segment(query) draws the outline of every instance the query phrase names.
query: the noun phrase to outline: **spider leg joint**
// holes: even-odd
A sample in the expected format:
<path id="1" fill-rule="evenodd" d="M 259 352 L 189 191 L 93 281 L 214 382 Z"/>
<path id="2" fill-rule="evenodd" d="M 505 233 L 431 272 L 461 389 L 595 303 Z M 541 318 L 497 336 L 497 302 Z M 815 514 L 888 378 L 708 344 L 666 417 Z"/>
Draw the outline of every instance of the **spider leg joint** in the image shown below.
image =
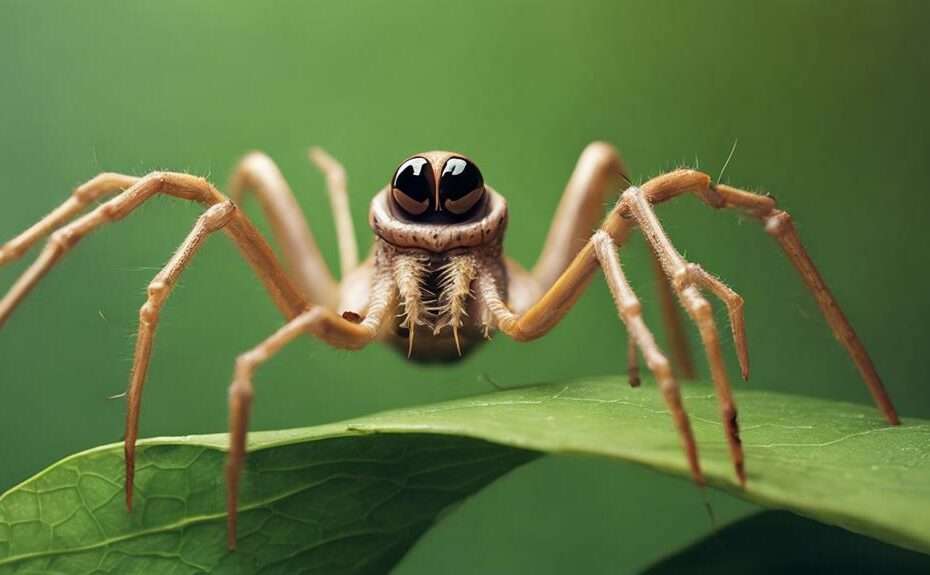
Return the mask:
<path id="1" fill-rule="evenodd" d="M 764 218 L 765 231 L 769 234 L 776 237 L 782 236 L 784 234 L 791 228 L 792 224 L 791 216 L 786 211 L 778 210 L 774 213 Z"/>

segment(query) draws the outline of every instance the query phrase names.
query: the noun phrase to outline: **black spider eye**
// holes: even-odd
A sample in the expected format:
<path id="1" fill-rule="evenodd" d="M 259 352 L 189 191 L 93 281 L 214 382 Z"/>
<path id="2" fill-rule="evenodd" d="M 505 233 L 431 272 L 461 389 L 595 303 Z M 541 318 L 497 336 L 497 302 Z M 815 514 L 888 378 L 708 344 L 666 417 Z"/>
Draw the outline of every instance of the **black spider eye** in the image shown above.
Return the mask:
<path id="1" fill-rule="evenodd" d="M 404 162 L 396 171 L 392 184 L 392 194 L 396 203 L 406 212 L 412 215 L 421 215 L 430 207 L 430 203 L 434 190 L 434 179 L 433 172 L 428 160 L 421 157 L 414 157 Z"/>
<path id="2" fill-rule="evenodd" d="M 484 194 L 484 184 L 482 174 L 474 163 L 463 158 L 453 157 L 446 161 L 441 175 L 439 187 L 439 195 L 442 208 L 458 215 L 463 214 L 475 206 Z"/>

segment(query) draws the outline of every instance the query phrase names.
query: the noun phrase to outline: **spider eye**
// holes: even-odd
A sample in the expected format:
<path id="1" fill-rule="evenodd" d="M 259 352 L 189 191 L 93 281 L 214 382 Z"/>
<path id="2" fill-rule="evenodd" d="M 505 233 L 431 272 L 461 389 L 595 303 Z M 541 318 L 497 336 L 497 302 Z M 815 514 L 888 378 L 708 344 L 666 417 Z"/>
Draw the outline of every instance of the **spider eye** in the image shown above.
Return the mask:
<path id="1" fill-rule="evenodd" d="M 392 184 L 392 195 L 396 203 L 406 212 L 412 215 L 421 215 L 428 209 L 435 186 L 433 172 L 429 163 L 424 157 L 414 157 L 404 162 L 396 171 Z"/>
<path id="2" fill-rule="evenodd" d="M 482 198 L 485 192 L 483 178 L 481 172 L 473 162 L 459 157 L 452 157 L 445 164 L 440 178 L 439 189 L 439 197 L 443 208 L 456 215 L 463 215 L 475 206 Z"/>

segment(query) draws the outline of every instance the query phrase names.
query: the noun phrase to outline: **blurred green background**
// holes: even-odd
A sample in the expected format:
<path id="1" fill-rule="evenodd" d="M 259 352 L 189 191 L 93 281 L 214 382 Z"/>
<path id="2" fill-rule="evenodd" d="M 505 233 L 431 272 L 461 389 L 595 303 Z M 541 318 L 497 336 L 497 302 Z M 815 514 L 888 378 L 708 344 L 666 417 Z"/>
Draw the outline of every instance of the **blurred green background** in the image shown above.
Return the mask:
<path id="1" fill-rule="evenodd" d="M 63 200 L 74 186 L 103 170 L 140 174 L 155 169 L 187 170 L 223 183 L 241 154 L 261 148 L 280 162 L 330 262 L 336 264 L 335 236 L 321 177 L 304 161 L 307 146 L 321 144 L 345 163 L 361 246 L 371 245 L 365 222 L 368 202 L 403 157 L 428 149 L 456 149 L 476 159 L 488 181 L 511 201 L 507 251 L 528 266 L 534 261 L 565 182 L 582 147 L 596 138 L 620 147 L 637 181 L 682 164 L 718 173 L 735 139 L 740 142 L 725 181 L 773 193 L 794 216 L 804 240 L 865 341 L 902 414 L 929 417 L 926 237 L 930 148 L 928 12 L 925 2 L 522 2 L 235 2 L 0 2 L 0 237 L 7 240 Z M 0 491 L 69 453 L 122 438 L 124 401 L 106 399 L 127 385 L 137 313 L 147 283 L 185 235 L 199 211 L 192 205 L 159 198 L 125 221 L 88 239 L 43 282 L 0 332 Z M 701 495 L 691 484 L 632 466 L 570 458 L 548 458 L 519 469 L 454 512 L 405 559 L 397 573 L 634 572 L 712 529 Z M 308 340 L 291 346 L 259 373 L 253 430 L 305 426 L 389 408 L 490 391 L 485 375 L 504 386 L 623 371 L 626 341 L 603 284 L 595 282 L 570 316 L 547 338 L 525 346 L 499 339 L 458 367 L 421 368 L 378 346 L 359 353 L 335 351 Z M 684 254 L 725 279 L 745 296 L 753 369 L 750 386 L 868 403 L 865 387 L 777 246 L 752 222 L 709 210 L 690 198 L 660 208 L 667 230 Z M 227 239 L 217 236 L 198 256 L 163 315 L 142 415 L 142 436 L 221 431 L 226 428 L 226 391 L 234 357 L 278 327 L 282 321 Z M 637 238 L 621 253 L 654 327 L 660 326 L 644 243 Z M 731 521 L 753 508 L 721 494 L 709 495 L 719 522 Z M 0 270 L 4 290 L 25 267 L 22 262 Z"/>

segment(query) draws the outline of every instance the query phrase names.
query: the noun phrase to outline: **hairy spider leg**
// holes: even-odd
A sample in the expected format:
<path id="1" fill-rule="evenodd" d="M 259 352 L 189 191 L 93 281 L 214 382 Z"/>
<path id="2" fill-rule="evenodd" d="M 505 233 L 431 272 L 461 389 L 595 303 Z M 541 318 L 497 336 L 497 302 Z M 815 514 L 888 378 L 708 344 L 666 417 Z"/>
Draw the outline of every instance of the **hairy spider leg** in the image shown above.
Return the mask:
<path id="1" fill-rule="evenodd" d="M 12 262 L 20 258 L 37 242 L 84 211 L 92 203 L 105 197 L 124 190 L 138 181 L 137 177 L 107 172 L 98 175 L 77 187 L 65 201 L 22 233 L 0 246 L 0 265 Z"/>
<path id="2" fill-rule="evenodd" d="M 709 288 L 717 295 L 723 295 L 729 308 L 737 352 L 744 375 L 748 375 L 748 369 L 742 311 L 742 299 L 723 284 L 696 266 L 685 261 L 671 244 L 645 198 L 643 190 L 632 186 L 624 192 L 620 202 L 629 208 L 643 233 L 661 261 L 664 269 L 680 299 L 682 305 L 698 327 L 717 395 L 732 460 L 740 483 L 745 484 L 746 478 L 737 417 L 737 411 L 733 399 L 711 306 L 701 293 L 697 286 Z"/>
<path id="3" fill-rule="evenodd" d="M 632 228 L 632 221 L 620 215 L 621 206 L 619 202 L 598 230 L 583 246 L 554 284 L 525 312 L 517 313 L 504 301 L 503 292 L 490 273 L 478 273 L 478 297 L 491 313 L 498 329 L 517 341 L 528 341 L 543 336 L 563 318 L 584 291 L 597 267 L 603 269 L 620 318 L 656 379 L 675 422 L 693 478 L 700 486 L 704 483 L 693 433 L 668 361 L 659 349 L 641 314 L 641 307 L 621 268 L 617 248 L 625 242 Z"/>
<path id="4" fill-rule="evenodd" d="M 240 355 L 236 360 L 233 379 L 229 389 L 229 410 L 230 447 L 226 469 L 227 493 L 227 542 L 230 549 L 236 548 L 237 512 L 239 484 L 245 455 L 248 424 L 253 395 L 252 379 L 256 369 L 301 335 L 308 333 L 336 348 L 349 349 L 360 349 L 375 339 L 380 329 L 396 307 L 397 289 L 390 272 L 390 263 L 378 261 L 366 315 L 360 323 L 346 320 L 329 309 L 315 305 L 293 319 L 252 349 Z"/>
<path id="5" fill-rule="evenodd" d="M 658 347 L 642 316 L 640 303 L 628 281 L 623 273 L 617 247 L 610 236 L 603 229 L 594 233 L 592 241 L 599 264 L 603 271 L 619 315 L 636 346 L 642 351 L 647 365 L 655 376 L 658 386 L 671 413 L 680 436 L 693 479 L 701 486 L 703 481 L 696 444 L 687 414 L 683 406 L 679 387 L 673 376 L 670 364 Z"/>
<path id="6" fill-rule="evenodd" d="M 535 282 L 520 282 L 531 285 L 532 289 L 527 291 L 534 299 L 551 286 L 567 268 L 601 222 L 607 202 L 611 201 L 630 184 L 630 176 L 625 163 L 616 148 L 606 142 L 593 142 L 583 150 L 563 193 L 542 249 L 531 273 Z M 662 317 L 670 348 L 673 370 L 681 377 L 694 379 L 695 375 L 694 365 L 675 298 L 660 268 L 656 266 L 656 288 L 662 310 Z M 636 381 L 635 346 L 630 339 L 629 369 L 632 381 Z M 532 304 L 532 300 L 516 298 L 510 302 L 515 311 L 523 311 Z"/>
<path id="7" fill-rule="evenodd" d="M 306 309 L 307 303 L 277 261 L 271 249 L 251 223 L 231 202 L 204 179 L 186 174 L 157 172 L 135 180 L 125 191 L 51 234 L 46 246 L 30 267 L 22 274 L 0 303 L 0 325 L 43 276 L 85 236 L 105 225 L 122 219 L 148 200 L 158 195 L 165 195 L 199 203 L 209 209 L 199 218 L 192 231 L 168 264 L 149 286 L 147 303 L 140 309 L 140 327 L 127 399 L 127 424 L 124 445 L 126 456 L 126 503 L 131 508 L 134 473 L 134 453 L 141 399 L 160 308 L 175 282 L 207 235 L 221 228 L 231 237 L 246 261 L 250 264 L 278 308 L 286 318 L 295 317 Z M 118 183 L 128 183 L 128 176 L 122 176 Z M 110 181 L 99 176 L 90 182 Z"/>
<path id="8" fill-rule="evenodd" d="M 648 188 L 643 186 L 650 204 L 657 204 L 687 193 L 693 193 L 704 203 L 716 209 L 725 208 L 736 210 L 751 216 L 763 224 L 765 231 L 775 238 L 784 253 L 798 272 L 805 286 L 813 295 L 835 337 L 846 350 L 859 372 L 879 409 L 890 424 L 898 425 L 900 420 L 870 356 L 804 247 L 788 213 L 778 208 L 773 197 L 753 193 L 723 184 L 713 184 L 709 175 L 693 170 L 676 170 L 653 180 L 664 179 L 663 183 Z"/>
<path id="9" fill-rule="evenodd" d="M 242 158 L 234 171 L 229 184 L 229 195 L 237 202 L 243 202 L 246 192 L 253 192 L 257 197 L 274 235 L 281 248 L 289 269 L 310 302 L 335 309 L 339 299 L 339 286 L 329 269 L 318 247 L 314 236 L 286 180 L 273 160 L 262 152 L 251 152 Z M 341 164 L 320 148 L 312 148 L 309 153 L 311 159 L 323 173 L 326 180 L 334 218 L 336 222 L 342 278 L 351 273 L 358 265 L 357 248 L 348 205 L 345 173 Z"/>

